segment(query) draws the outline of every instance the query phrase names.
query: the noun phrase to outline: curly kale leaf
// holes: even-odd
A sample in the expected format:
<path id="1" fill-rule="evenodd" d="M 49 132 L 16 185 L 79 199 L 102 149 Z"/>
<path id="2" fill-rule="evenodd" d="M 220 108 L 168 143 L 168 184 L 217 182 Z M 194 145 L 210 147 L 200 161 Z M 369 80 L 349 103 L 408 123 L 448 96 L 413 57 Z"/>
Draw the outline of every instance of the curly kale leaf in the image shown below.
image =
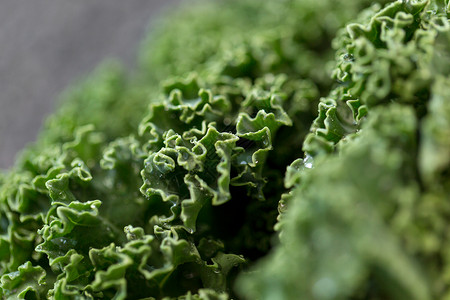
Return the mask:
<path id="1" fill-rule="evenodd" d="M 266 299 L 280 298 L 291 299 L 429 299 L 448 297 L 447 256 L 448 240 L 445 229 L 449 215 L 448 148 L 448 72 L 448 46 L 442 46 L 450 31 L 448 13 L 442 2 L 420 1 L 399 1 L 382 8 L 377 5 L 362 13 L 357 22 L 347 26 L 334 42 L 338 46 L 336 77 L 340 82 L 327 98 L 320 99 L 319 112 L 304 143 L 305 157 L 292 162 L 285 178 L 285 185 L 292 190 L 282 196 L 279 206 L 280 215 L 277 227 L 280 237 L 280 244 L 248 274 L 243 273 L 237 283 L 240 293 L 246 297 Z M 435 66 L 438 56 L 441 61 L 440 67 Z"/>
<path id="2" fill-rule="evenodd" d="M 327 60 L 332 57 L 331 41 L 341 27 L 372 1 L 278 1 L 247 0 L 192 5 L 170 15 L 150 37 L 141 50 L 141 73 L 129 80 L 117 67 L 107 67 L 67 95 L 65 103 L 49 120 L 36 145 L 25 150 L 13 169 L 0 175 L 0 292 L 3 298 L 98 299 L 219 299 L 238 298 L 234 286 L 243 297 L 274 299 L 375 299 L 428 299 L 445 297 L 447 292 L 446 223 L 450 209 L 444 200 L 449 193 L 448 114 L 449 35 L 448 4 L 441 1 L 396 1 L 384 7 L 373 5 L 339 33 L 334 43 L 337 53 L 333 81 L 328 77 Z M 264 256 L 263 262 L 253 268 L 253 263 Z M 275 242 L 274 252 L 266 256 Z"/>

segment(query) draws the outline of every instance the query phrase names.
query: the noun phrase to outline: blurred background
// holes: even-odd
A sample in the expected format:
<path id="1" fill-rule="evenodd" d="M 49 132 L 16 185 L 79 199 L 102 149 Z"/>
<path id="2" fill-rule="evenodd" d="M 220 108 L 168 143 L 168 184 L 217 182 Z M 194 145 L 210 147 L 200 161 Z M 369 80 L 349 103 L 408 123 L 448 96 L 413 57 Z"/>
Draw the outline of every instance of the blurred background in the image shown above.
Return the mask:
<path id="1" fill-rule="evenodd" d="M 81 79 L 107 58 L 118 58 L 129 70 L 133 69 L 139 44 L 145 34 L 149 22 L 181 0 L 49 0 L 0 0 L 0 169 L 12 167 L 15 155 L 28 143 L 34 141 L 46 116 L 51 113 L 59 94 L 69 85 Z"/>

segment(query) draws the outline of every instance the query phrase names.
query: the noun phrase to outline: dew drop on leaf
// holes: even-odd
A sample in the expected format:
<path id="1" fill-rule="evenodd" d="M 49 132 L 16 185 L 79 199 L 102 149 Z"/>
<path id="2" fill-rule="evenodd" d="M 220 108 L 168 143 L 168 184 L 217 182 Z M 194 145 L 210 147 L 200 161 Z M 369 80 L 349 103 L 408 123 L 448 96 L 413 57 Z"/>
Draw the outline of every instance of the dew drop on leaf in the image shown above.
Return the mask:
<path id="1" fill-rule="evenodd" d="M 311 169 L 313 166 L 313 157 L 309 155 L 306 155 L 305 159 L 303 161 L 304 166 L 307 168 Z"/>

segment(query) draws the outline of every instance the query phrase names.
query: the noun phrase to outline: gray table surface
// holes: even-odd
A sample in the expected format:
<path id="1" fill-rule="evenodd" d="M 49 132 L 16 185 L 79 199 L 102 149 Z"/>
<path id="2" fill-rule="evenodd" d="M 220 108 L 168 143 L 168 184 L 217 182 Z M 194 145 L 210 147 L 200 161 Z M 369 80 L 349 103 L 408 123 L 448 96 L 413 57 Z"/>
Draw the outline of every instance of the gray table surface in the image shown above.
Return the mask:
<path id="1" fill-rule="evenodd" d="M 87 74 L 106 58 L 116 57 L 132 70 L 135 60 L 137 48 L 146 31 L 148 22 L 168 6 L 174 5 L 178 0 L 18 0 L 0 0 L 0 168 L 7 168 L 13 165 L 15 154 L 26 145 L 34 140 L 46 116 L 51 113 L 58 95 L 69 84 Z"/>

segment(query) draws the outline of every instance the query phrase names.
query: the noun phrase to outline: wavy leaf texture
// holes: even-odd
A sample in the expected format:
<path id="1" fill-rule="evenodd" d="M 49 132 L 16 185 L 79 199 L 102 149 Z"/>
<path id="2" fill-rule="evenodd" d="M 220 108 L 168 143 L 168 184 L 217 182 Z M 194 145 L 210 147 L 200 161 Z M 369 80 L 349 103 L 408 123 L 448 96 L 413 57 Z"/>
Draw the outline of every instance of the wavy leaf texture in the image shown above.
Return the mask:
<path id="1" fill-rule="evenodd" d="M 139 73 L 129 77 L 115 63 L 105 64 L 86 80 L 67 91 L 60 107 L 48 120 L 37 142 L 25 149 L 12 169 L 0 174 L 0 296 L 7 299 L 375 299 L 446 299 L 449 294 L 447 221 L 450 211 L 447 199 L 450 192 L 449 119 L 449 1 L 346 1 L 281 0 L 277 1 L 235 0 L 192 3 L 171 13 L 155 27 L 141 47 Z"/>
<path id="2" fill-rule="evenodd" d="M 446 272 L 448 264 L 446 252 L 448 242 L 443 229 L 448 223 L 448 155 L 447 134 L 448 47 L 442 46 L 450 31 L 447 3 L 434 1 L 397 1 L 383 7 L 376 5 L 365 11 L 353 22 L 340 32 L 335 40 L 337 66 L 334 73 L 339 85 L 318 103 L 319 115 L 314 121 L 303 145 L 305 156 L 294 161 L 288 169 L 285 179 L 285 186 L 292 189 L 280 199 L 277 229 L 281 242 L 251 273 L 241 275 L 237 287 L 245 297 L 263 299 L 445 299 L 449 294 Z M 438 56 L 442 67 L 436 66 Z"/>

